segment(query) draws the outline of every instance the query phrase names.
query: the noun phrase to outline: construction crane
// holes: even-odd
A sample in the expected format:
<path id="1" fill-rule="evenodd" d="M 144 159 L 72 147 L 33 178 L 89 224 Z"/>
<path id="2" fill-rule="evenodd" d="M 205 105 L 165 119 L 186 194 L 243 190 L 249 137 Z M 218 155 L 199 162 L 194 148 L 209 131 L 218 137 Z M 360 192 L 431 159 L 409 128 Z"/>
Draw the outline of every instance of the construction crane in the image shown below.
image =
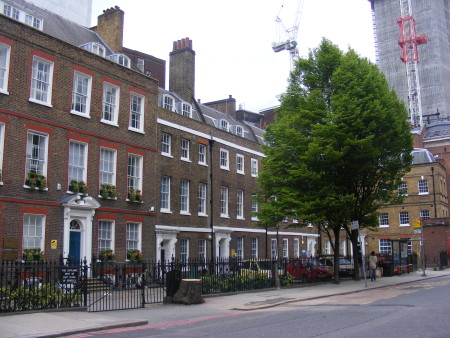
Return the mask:
<path id="1" fill-rule="evenodd" d="M 280 17 L 281 12 L 284 8 L 284 3 L 283 3 L 277 16 L 275 20 L 277 24 L 277 30 L 276 41 L 272 43 L 272 49 L 277 53 L 281 51 L 285 50 L 289 52 L 291 57 L 291 70 L 294 68 L 296 60 L 298 59 L 299 53 L 297 47 L 297 38 L 302 11 L 303 4 L 303 0 L 297 0 L 297 6 L 295 12 L 295 17 L 293 26 L 287 29 Z"/>
<path id="2" fill-rule="evenodd" d="M 418 64 L 419 59 L 417 46 L 423 44 L 427 44 L 427 39 L 426 35 L 419 36 L 416 34 L 415 21 L 412 15 L 412 11 L 411 0 L 400 0 L 401 17 L 397 22 L 399 25 L 401 37 L 400 36 L 399 44 L 402 50 L 400 59 L 405 63 L 407 72 L 409 111 L 411 124 L 414 126 L 421 126 L 423 122 L 423 118 L 421 102 L 420 85 L 419 81 Z"/>

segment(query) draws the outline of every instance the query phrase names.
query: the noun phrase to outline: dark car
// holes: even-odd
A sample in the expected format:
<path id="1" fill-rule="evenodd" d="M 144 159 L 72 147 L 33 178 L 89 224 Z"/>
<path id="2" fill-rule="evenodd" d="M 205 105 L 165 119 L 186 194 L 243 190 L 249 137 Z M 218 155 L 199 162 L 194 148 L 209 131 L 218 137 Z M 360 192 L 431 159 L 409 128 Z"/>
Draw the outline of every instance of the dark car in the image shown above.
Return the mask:
<path id="1" fill-rule="evenodd" d="M 354 266 L 348 259 L 341 257 L 339 259 L 339 277 L 352 277 L 354 274 Z M 334 274 L 334 258 L 332 257 L 321 257 L 323 258 L 319 258 L 319 260 L 328 270 L 331 274 Z"/>
<path id="2" fill-rule="evenodd" d="M 288 273 L 294 277 L 294 280 L 300 280 L 303 282 L 312 282 L 320 280 L 331 280 L 332 276 L 329 272 L 318 260 L 314 259 L 308 259 L 297 259 L 291 260 L 288 264 L 286 269 Z"/>

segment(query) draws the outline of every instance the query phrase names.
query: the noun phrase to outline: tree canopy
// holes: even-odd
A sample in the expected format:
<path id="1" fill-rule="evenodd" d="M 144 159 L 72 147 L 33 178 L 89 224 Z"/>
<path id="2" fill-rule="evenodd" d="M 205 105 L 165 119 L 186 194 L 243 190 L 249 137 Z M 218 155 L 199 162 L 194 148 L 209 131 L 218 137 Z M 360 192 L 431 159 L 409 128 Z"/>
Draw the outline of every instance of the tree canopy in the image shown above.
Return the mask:
<path id="1" fill-rule="evenodd" d="M 286 217 L 298 218 L 300 226 L 311 223 L 324 226 L 335 235 L 334 250 L 339 252 L 339 233 L 342 227 L 351 235 L 350 222 L 357 220 L 362 227 L 377 227 L 377 210 L 382 206 L 398 202 L 397 188 L 411 161 L 412 141 L 406 108 L 389 87 L 385 78 L 377 66 L 350 49 L 345 53 L 324 38 L 319 47 L 311 51 L 308 57 L 299 59 L 291 75 L 288 88 L 281 98 L 281 106 L 277 111 L 274 123 L 266 128 L 264 151 L 266 155 L 259 179 L 262 191 L 259 195 L 260 211 L 258 215 L 262 227 L 274 225 Z"/>

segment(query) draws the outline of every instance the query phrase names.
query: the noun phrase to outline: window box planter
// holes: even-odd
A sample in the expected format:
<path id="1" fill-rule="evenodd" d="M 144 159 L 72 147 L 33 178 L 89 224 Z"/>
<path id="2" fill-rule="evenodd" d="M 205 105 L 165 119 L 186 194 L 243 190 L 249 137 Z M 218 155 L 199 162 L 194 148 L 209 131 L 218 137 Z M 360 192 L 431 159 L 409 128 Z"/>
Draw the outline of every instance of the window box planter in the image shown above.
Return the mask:
<path id="1" fill-rule="evenodd" d="M 127 200 L 131 202 L 141 202 L 143 201 L 143 197 L 141 193 L 141 190 L 129 189 L 128 194 Z"/>
<path id="2" fill-rule="evenodd" d="M 127 250 L 127 260 L 130 262 L 142 262 L 143 258 L 143 256 L 140 250 L 134 249 L 129 249 L 131 250 Z"/>
<path id="3" fill-rule="evenodd" d="M 84 181 L 71 180 L 69 186 L 69 191 L 75 194 L 79 194 L 86 195 L 88 191 L 87 187 Z"/>
<path id="4" fill-rule="evenodd" d="M 100 188 L 100 197 L 102 197 L 104 199 L 116 199 L 116 187 L 113 185 L 106 184 L 102 184 Z"/>
<path id="5" fill-rule="evenodd" d="M 45 256 L 43 251 L 40 250 L 42 249 L 36 248 L 30 248 L 28 249 L 24 249 L 23 252 L 23 261 L 27 263 L 36 262 L 42 262 L 45 260 Z"/>
<path id="6" fill-rule="evenodd" d="M 115 256 L 112 250 L 110 249 L 103 249 L 105 250 L 100 250 L 99 255 L 99 260 L 102 262 L 113 261 L 115 258 Z"/>
<path id="7" fill-rule="evenodd" d="M 42 191 L 46 189 L 47 188 L 47 184 L 45 176 L 43 175 L 32 172 L 28 172 L 28 177 L 26 178 L 25 185 L 31 190 L 37 190 Z"/>

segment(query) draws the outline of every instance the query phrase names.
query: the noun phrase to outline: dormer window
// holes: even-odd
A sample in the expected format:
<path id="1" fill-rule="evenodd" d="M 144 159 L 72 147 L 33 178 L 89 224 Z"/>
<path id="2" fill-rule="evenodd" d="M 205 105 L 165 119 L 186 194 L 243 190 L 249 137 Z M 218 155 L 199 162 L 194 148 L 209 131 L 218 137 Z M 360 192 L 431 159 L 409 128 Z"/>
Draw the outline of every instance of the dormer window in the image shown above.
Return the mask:
<path id="1" fill-rule="evenodd" d="M 19 20 L 20 15 L 20 11 L 16 8 L 12 6 L 4 4 L 4 9 L 3 11 L 4 15 L 8 16 L 16 20 Z"/>
<path id="2" fill-rule="evenodd" d="M 42 30 L 42 20 L 31 15 L 27 14 L 25 17 L 25 22 L 26 24 L 31 26 L 37 29 Z"/>
<path id="3" fill-rule="evenodd" d="M 81 48 L 103 57 L 105 57 L 105 48 L 101 45 L 97 43 L 93 42 L 83 45 L 81 45 Z"/>
<path id="4" fill-rule="evenodd" d="M 130 60 L 126 55 L 122 54 L 113 54 L 107 57 L 112 61 L 117 63 L 128 68 L 130 68 Z"/>
<path id="5" fill-rule="evenodd" d="M 224 120 L 220 120 L 220 129 L 227 131 L 229 130 L 229 126 L 228 121 Z"/>
<path id="6" fill-rule="evenodd" d="M 163 98 L 163 108 L 168 110 L 173 111 L 174 109 L 174 100 L 171 96 L 167 95 L 164 95 Z"/>
<path id="7" fill-rule="evenodd" d="M 244 136 L 244 132 L 242 127 L 240 126 L 236 126 L 236 135 L 243 137 Z"/>
<path id="8" fill-rule="evenodd" d="M 182 109 L 181 113 L 182 115 L 187 117 L 191 117 L 191 112 L 192 108 L 190 104 L 186 103 L 183 102 L 182 105 Z"/>

